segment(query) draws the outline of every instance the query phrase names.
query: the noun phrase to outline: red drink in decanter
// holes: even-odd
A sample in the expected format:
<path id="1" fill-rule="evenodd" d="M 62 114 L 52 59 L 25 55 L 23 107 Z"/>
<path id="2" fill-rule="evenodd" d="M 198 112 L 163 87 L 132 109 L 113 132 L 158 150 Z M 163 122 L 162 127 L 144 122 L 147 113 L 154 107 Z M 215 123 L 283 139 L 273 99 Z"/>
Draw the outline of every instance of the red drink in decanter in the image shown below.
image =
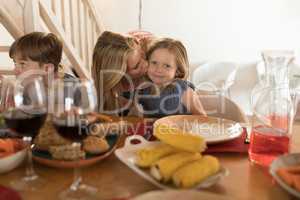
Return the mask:
<path id="1" fill-rule="evenodd" d="M 269 118 L 272 124 L 272 127 L 260 125 L 252 128 L 251 136 L 250 140 L 249 155 L 250 160 L 254 162 L 263 166 L 269 166 L 274 159 L 280 155 L 284 154 L 289 152 L 290 146 L 290 140 L 288 132 L 287 134 L 288 121 L 287 117 L 282 117 L 273 115 Z"/>

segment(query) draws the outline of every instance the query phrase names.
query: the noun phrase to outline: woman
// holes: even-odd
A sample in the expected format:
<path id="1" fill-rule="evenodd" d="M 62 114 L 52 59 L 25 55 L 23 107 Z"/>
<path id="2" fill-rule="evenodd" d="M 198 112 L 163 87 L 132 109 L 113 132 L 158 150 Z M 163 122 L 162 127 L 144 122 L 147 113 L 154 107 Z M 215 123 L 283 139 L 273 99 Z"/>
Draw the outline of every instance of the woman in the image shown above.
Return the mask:
<path id="1" fill-rule="evenodd" d="M 98 112 L 110 114 L 127 114 L 132 102 L 135 87 L 143 81 L 143 77 L 147 70 L 147 63 L 145 59 L 145 54 L 142 48 L 146 45 L 141 44 L 138 40 L 130 36 L 126 36 L 108 31 L 104 31 L 99 37 L 95 46 L 93 54 L 92 75 L 96 88 L 99 102 L 98 105 Z"/>

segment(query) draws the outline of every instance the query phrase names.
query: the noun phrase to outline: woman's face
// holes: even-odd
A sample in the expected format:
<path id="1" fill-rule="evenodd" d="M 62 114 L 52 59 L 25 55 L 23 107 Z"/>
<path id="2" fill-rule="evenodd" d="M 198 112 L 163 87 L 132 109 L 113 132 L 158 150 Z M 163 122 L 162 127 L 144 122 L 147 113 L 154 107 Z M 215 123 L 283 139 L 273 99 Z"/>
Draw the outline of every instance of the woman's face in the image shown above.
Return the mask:
<path id="1" fill-rule="evenodd" d="M 142 77 L 147 71 L 148 64 L 147 63 L 145 59 L 144 53 L 139 46 L 136 49 L 129 54 L 127 62 L 127 72 L 130 77 L 133 78 L 133 79 Z"/>
<path id="2" fill-rule="evenodd" d="M 154 50 L 149 59 L 149 66 L 148 71 L 147 73 L 152 82 L 160 86 L 163 86 L 168 84 L 174 80 L 176 74 L 177 68 L 175 57 L 168 49 L 161 48 L 159 49 Z"/>

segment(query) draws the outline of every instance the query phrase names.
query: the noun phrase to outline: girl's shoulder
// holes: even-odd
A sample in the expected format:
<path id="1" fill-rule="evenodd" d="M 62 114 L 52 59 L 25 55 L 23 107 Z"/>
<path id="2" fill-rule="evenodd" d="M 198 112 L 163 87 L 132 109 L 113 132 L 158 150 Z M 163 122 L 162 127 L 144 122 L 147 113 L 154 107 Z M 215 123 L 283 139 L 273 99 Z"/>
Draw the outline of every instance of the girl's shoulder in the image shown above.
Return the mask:
<path id="1" fill-rule="evenodd" d="M 195 88 L 194 86 L 191 82 L 184 80 L 177 79 L 179 80 L 175 80 L 167 86 L 161 90 L 160 91 L 160 96 L 165 96 L 171 94 L 178 94 L 182 93 L 188 89 L 189 88 L 191 88 L 193 91 Z M 138 90 L 138 94 L 145 94 L 143 95 L 151 94 L 152 91 L 153 93 L 153 87 L 146 87 Z"/>
<path id="2" fill-rule="evenodd" d="M 171 83 L 169 87 L 174 90 L 174 89 L 184 91 L 190 88 L 190 89 L 194 90 L 195 88 L 195 86 L 190 82 L 186 80 L 178 79 L 176 80 L 175 80 Z"/>
<path id="3" fill-rule="evenodd" d="M 190 88 L 194 90 L 194 88 L 193 84 L 185 80 L 175 80 L 167 86 L 163 89 L 162 88 L 160 96 L 177 95 L 182 95 L 186 90 Z"/>

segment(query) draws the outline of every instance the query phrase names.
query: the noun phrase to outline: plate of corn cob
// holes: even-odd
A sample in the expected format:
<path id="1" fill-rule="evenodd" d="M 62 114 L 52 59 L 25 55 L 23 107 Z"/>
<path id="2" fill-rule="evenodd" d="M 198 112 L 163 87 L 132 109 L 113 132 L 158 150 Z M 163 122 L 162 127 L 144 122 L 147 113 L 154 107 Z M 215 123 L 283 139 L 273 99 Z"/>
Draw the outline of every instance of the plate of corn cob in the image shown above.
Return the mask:
<path id="1" fill-rule="evenodd" d="M 155 123 L 157 128 L 162 129 L 166 129 L 162 131 L 168 131 L 174 129 L 178 129 L 184 134 L 191 134 L 196 136 L 198 135 L 203 137 L 208 145 L 220 143 L 235 139 L 235 138 L 240 137 L 243 132 L 243 129 L 240 123 L 230 120 L 222 118 L 208 116 L 208 117 L 197 115 L 172 115 L 174 116 L 169 116 L 158 119 Z"/>
<path id="2" fill-rule="evenodd" d="M 206 143 L 203 137 L 190 134 L 183 134 L 177 129 L 166 130 L 165 127 L 158 127 L 154 123 L 154 136 L 160 140 L 152 142 L 145 140 L 142 136 L 136 135 L 127 137 L 125 143 L 124 147 L 116 150 L 115 153 L 119 159 L 140 176 L 162 189 L 191 189 L 206 188 L 211 186 L 218 182 L 223 177 L 228 174 L 228 170 L 222 167 L 218 159 L 213 156 L 200 154 L 206 149 Z M 137 140 L 139 141 L 139 143 L 133 142 Z"/>

